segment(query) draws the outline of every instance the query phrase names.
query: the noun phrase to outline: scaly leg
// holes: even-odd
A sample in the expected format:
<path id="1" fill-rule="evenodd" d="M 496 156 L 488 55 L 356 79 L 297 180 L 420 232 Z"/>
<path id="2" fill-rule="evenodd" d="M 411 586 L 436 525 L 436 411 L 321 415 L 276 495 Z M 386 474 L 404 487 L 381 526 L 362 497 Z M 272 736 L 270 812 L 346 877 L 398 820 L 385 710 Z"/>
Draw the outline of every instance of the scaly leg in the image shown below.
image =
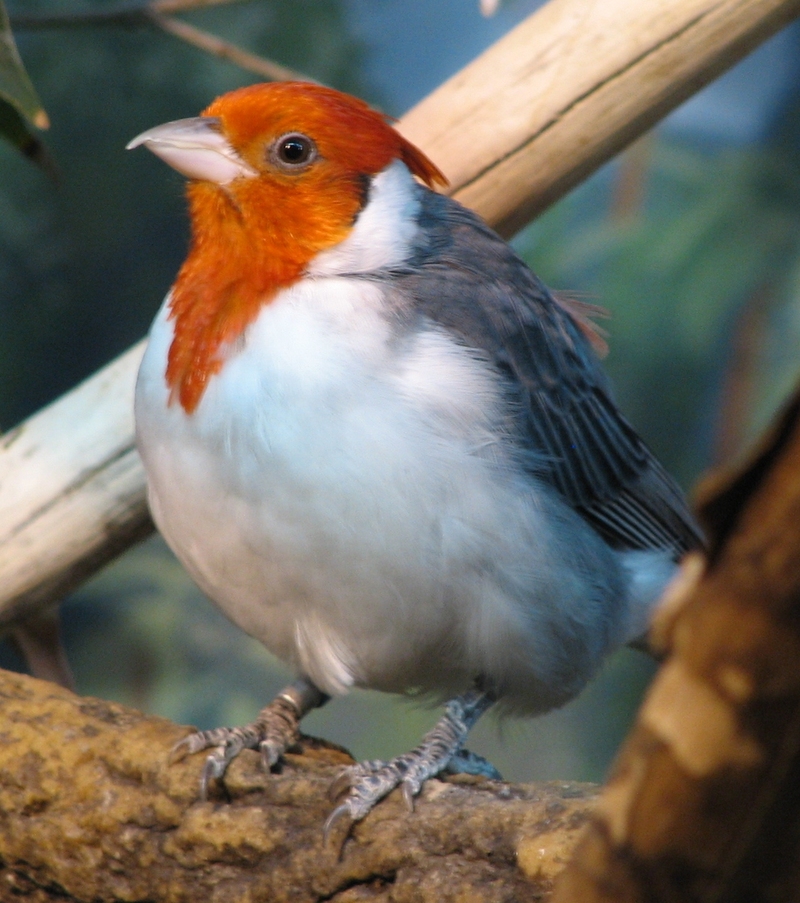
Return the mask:
<path id="1" fill-rule="evenodd" d="M 485 760 L 463 749 L 468 732 L 478 719 L 494 703 L 494 696 L 478 690 L 473 690 L 448 702 L 443 716 L 418 747 L 389 761 L 369 761 L 348 767 L 333 783 L 330 792 L 334 800 L 346 792 L 345 797 L 326 820 L 324 831 L 327 844 L 335 824 L 346 818 L 351 825 L 365 817 L 377 802 L 398 786 L 402 786 L 403 797 L 409 809 L 413 811 L 413 801 L 426 780 L 446 770 L 479 774 L 495 779 L 500 779 L 498 772 Z"/>
<path id="2" fill-rule="evenodd" d="M 284 688 L 269 705 L 262 709 L 257 718 L 251 723 L 242 727 L 220 728 L 196 732 L 181 740 L 172 750 L 173 762 L 189 754 L 214 747 L 213 751 L 207 758 L 201 775 L 200 794 L 204 801 L 207 797 L 210 780 L 221 778 L 234 758 L 244 749 L 259 749 L 265 769 L 269 771 L 289 748 L 296 743 L 299 733 L 299 721 L 311 710 L 324 704 L 330 698 L 307 679 L 301 678 L 294 683 Z"/>

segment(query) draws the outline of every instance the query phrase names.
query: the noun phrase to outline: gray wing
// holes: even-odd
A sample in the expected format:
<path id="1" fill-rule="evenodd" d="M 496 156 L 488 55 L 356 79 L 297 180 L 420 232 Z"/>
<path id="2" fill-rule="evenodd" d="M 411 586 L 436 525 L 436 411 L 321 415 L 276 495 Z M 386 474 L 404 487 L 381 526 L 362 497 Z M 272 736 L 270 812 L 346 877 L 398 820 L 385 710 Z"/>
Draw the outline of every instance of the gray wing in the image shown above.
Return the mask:
<path id="1" fill-rule="evenodd" d="M 597 357 L 579 326 L 509 246 L 476 216 L 454 201 L 420 187 L 421 212 L 419 219 L 422 238 L 407 268 L 392 271 L 391 278 L 413 302 L 416 311 L 456 335 L 466 346 L 480 350 L 506 379 L 516 403 L 517 429 L 524 451 L 531 452 L 537 476 L 549 482 L 615 549 L 671 549 L 676 557 L 703 542 L 680 489 L 617 408 Z"/>

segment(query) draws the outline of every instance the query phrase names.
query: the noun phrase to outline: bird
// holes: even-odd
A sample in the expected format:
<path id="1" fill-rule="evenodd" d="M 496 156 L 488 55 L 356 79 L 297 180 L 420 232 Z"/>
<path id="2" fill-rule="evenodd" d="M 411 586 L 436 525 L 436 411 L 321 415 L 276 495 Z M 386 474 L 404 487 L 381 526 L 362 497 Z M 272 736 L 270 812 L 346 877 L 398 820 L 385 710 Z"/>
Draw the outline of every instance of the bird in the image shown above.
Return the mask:
<path id="1" fill-rule="evenodd" d="M 617 407 L 582 307 L 552 293 L 506 243 L 475 214 L 438 190 L 448 181 L 437 166 L 398 132 L 389 118 L 357 98 L 317 84 L 296 81 L 249 85 L 218 97 L 200 115 L 149 128 L 127 145 L 145 147 L 186 177 L 191 238 L 188 253 L 151 328 L 135 391 L 136 434 L 154 523 L 193 579 L 230 619 L 285 663 L 296 677 L 246 726 L 197 731 L 178 744 L 177 757 L 208 750 L 200 781 L 202 797 L 243 748 L 258 749 L 268 771 L 298 739 L 300 720 L 310 711 L 356 687 L 417 696 L 444 704 L 444 714 L 416 748 L 389 760 L 352 764 L 333 783 L 326 837 L 341 820 L 352 826 L 397 787 L 411 809 L 425 781 L 451 770 L 499 777 L 489 762 L 464 747 L 470 727 L 491 707 L 501 715 L 534 716 L 562 705 L 579 693 L 612 650 L 643 637 L 655 605 L 685 553 L 702 546 L 702 536 L 681 491 Z"/>

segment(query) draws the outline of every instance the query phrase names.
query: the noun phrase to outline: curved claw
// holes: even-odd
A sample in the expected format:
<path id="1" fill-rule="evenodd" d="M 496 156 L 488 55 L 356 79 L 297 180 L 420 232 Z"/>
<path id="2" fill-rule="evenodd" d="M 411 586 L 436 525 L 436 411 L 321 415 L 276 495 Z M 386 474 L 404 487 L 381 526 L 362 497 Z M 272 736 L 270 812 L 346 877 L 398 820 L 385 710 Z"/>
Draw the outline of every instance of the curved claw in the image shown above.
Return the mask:
<path id="1" fill-rule="evenodd" d="M 200 788 L 201 799 L 207 799 L 209 786 L 212 781 L 223 777 L 229 765 L 245 748 L 259 751 L 266 770 L 271 771 L 286 750 L 296 743 L 299 736 L 299 721 L 307 712 L 327 701 L 328 697 L 306 679 L 300 679 L 282 690 L 274 700 L 262 709 L 258 716 L 252 723 L 239 727 L 228 728 L 223 727 L 200 731 L 190 734 L 175 744 L 170 753 L 169 760 L 171 765 L 187 756 L 206 749 L 214 749 L 206 759 L 201 775 Z"/>
<path id="2" fill-rule="evenodd" d="M 330 814 L 326 820 L 323 827 L 323 843 L 324 847 L 336 853 L 336 858 L 340 859 L 345 842 L 355 821 L 352 815 L 347 800 L 334 809 Z M 337 844 L 332 840 L 334 830 L 344 819 L 348 825 L 342 835 L 341 841 Z"/>
<path id="3" fill-rule="evenodd" d="M 280 746 L 269 741 L 262 741 L 259 745 L 261 756 L 262 764 L 266 772 L 270 772 L 278 762 L 282 755 L 283 751 Z"/>
<path id="4" fill-rule="evenodd" d="M 246 746 L 241 737 L 234 736 L 227 739 L 225 743 L 216 749 L 207 757 L 201 774 L 200 785 L 200 796 L 202 800 L 206 800 L 208 795 L 208 787 L 211 779 L 221 779 L 225 774 L 229 765 Z"/>
<path id="5" fill-rule="evenodd" d="M 411 782 L 403 781 L 401 787 L 401 791 L 404 802 L 409 813 L 413 814 L 415 806 L 415 798 L 419 791 L 419 788 L 415 788 Z"/>
<path id="6" fill-rule="evenodd" d="M 482 691 L 474 690 L 450 701 L 443 716 L 415 749 L 390 761 L 370 760 L 344 769 L 329 786 L 329 797 L 335 801 L 347 793 L 326 821 L 324 834 L 327 843 L 334 825 L 346 816 L 351 825 L 367 816 L 376 804 L 396 788 L 400 788 L 406 808 L 413 813 L 416 797 L 426 781 L 446 770 L 452 762 L 457 770 L 464 770 L 492 777 L 498 776 L 496 770 L 485 760 L 463 750 L 463 744 L 470 728 L 478 718 L 493 702 L 493 696 Z"/>
<path id="7" fill-rule="evenodd" d="M 232 730 L 224 727 L 211 730 L 198 731 L 189 734 L 173 746 L 170 752 L 170 763 L 173 764 L 185 757 L 215 746 L 220 747 L 225 745 Z"/>
<path id="8" fill-rule="evenodd" d="M 483 777 L 492 780 L 502 781 L 502 777 L 498 770 L 485 758 L 462 747 L 453 757 L 444 770 L 446 772 L 453 775 L 464 774 Z"/>
<path id="9" fill-rule="evenodd" d="M 216 753 L 213 753 L 207 757 L 201 773 L 199 794 L 202 801 L 207 801 L 209 784 L 212 779 L 217 779 L 223 776 L 228 763 Z"/>

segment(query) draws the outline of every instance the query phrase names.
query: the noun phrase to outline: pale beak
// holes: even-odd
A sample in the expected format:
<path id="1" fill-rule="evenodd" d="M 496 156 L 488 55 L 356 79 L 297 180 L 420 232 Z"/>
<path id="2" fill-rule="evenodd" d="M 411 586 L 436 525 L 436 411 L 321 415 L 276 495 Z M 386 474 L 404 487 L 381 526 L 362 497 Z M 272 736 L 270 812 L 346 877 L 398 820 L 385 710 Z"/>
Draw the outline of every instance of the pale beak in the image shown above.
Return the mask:
<path id="1" fill-rule="evenodd" d="M 143 145 L 179 172 L 191 179 L 212 182 L 225 186 L 237 178 L 257 176 L 257 172 L 242 159 L 223 135 L 220 120 L 214 117 L 195 117 L 169 122 L 150 129 L 140 134 L 126 145 L 127 150 Z"/>

